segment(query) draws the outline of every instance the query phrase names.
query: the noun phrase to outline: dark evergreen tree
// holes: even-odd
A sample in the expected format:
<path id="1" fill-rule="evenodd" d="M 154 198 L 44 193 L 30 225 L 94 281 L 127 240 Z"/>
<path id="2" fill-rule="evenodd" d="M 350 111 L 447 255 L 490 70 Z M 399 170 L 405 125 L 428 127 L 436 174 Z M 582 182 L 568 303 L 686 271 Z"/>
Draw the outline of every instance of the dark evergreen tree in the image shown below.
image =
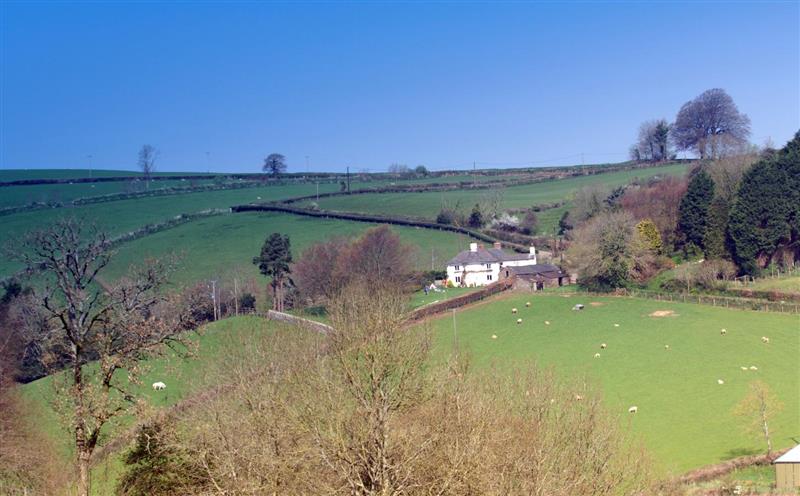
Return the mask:
<path id="1" fill-rule="evenodd" d="M 706 259 L 718 259 L 722 258 L 727 259 L 731 258 L 728 247 L 727 236 L 727 228 L 730 206 L 724 197 L 718 196 L 714 197 L 708 211 L 706 230 L 703 241 L 704 251 Z"/>
<path id="2" fill-rule="evenodd" d="M 757 163 L 744 175 L 735 201 L 731 209 L 728 230 L 733 248 L 734 260 L 743 272 L 752 274 L 775 259 L 777 255 L 786 256 L 796 261 L 800 258 L 800 131 L 793 139 L 782 149 L 767 159 Z"/>
<path id="3" fill-rule="evenodd" d="M 478 229 L 482 227 L 485 223 L 485 221 L 479 205 L 475 204 L 469 217 L 468 222 L 469 227 Z"/>
<path id="4" fill-rule="evenodd" d="M 678 228 L 685 251 L 691 250 L 693 246 L 702 249 L 707 223 L 708 210 L 714 195 L 714 183 L 710 176 L 704 171 L 700 170 L 690 180 L 686 193 L 680 202 L 679 211 Z"/>
<path id="5" fill-rule="evenodd" d="M 277 311 L 283 311 L 284 309 L 286 294 L 286 288 L 291 281 L 289 281 L 290 267 L 292 260 L 289 237 L 277 233 L 273 233 L 266 238 L 259 256 L 253 259 L 253 263 L 258 266 L 261 274 L 271 278 L 270 286 L 272 291 L 273 301 L 273 309 Z"/>

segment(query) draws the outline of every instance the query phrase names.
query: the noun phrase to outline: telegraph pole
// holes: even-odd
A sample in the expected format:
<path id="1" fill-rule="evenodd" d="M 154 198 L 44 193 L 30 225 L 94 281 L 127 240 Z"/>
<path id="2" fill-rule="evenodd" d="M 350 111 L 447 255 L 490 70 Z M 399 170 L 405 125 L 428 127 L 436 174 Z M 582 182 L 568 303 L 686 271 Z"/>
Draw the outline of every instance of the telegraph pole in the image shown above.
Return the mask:
<path id="1" fill-rule="evenodd" d="M 213 317 L 214 321 L 218 320 L 217 306 L 216 297 L 216 280 L 211 280 L 212 290 L 212 295 L 211 293 L 212 299 L 213 313 Z"/>
<path id="2" fill-rule="evenodd" d="M 347 166 L 346 179 L 347 177 L 347 192 L 349 195 L 350 191 L 350 175 L 349 166 Z"/>

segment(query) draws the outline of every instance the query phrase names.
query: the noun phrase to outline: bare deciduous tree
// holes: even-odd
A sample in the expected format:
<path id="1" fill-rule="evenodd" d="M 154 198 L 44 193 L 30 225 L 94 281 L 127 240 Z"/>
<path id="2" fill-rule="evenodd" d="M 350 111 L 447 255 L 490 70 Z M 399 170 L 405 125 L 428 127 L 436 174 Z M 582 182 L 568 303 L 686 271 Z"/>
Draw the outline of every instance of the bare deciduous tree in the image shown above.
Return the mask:
<path id="1" fill-rule="evenodd" d="M 669 148 L 669 135 L 670 125 L 663 119 L 642 122 L 640 126 L 637 143 L 631 149 L 631 158 L 635 160 L 657 161 L 666 160 L 670 157 L 671 151 Z"/>
<path id="2" fill-rule="evenodd" d="M 690 150 L 696 153 L 701 159 L 710 158 L 715 159 L 727 154 L 730 149 L 737 149 L 746 142 L 750 134 L 750 120 L 747 115 L 740 113 L 732 98 L 723 89 L 715 88 L 706 91 L 682 106 L 671 129 L 671 136 L 678 150 Z"/>
<path id="3" fill-rule="evenodd" d="M 18 252 L 20 258 L 27 266 L 44 269 L 53 285 L 47 284 L 37 297 L 48 324 L 37 337 L 43 348 L 59 358 L 59 365 L 66 365 L 67 370 L 54 376 L 54 384 L 57 389 L 57 409 L 69 426 L 74 436 L 78 469 L 78 493 L 82 496 L 89 494 L 91 457 L 100 439 L 100 434 L 109 421 L 128 412 L 139 400 L 134 387 L 142 371 L 141 361 L 149 355 L 161 352 L 164 346 L 177 341 L 176 333 L 190 326 L 183 312 L 176 309 L 161 291 L 171 268 L 169 264 L 153 259 L 140 268 L 132 268 L 128 275 L 112 286 L 100 281 L 99 274 L 113 256 L 106 236 L 92 229 L 87 231 L 77 220 L 61 220 L 46 229 L 29 233 L 24 239 Z"/>
<path id="4" fill-rule="evenodd" d="M 265 158 L 262 168 L 263 171 L 277 177 L 278 176 L 283 173 L 286 172 L 287 168 L 286 159 L 284 155 L 277 153 L 273 153 Z"/>
<path id="5" fill-rule="evenodd" d="M 152 175 L 155 171 L 155 163 L 159 153 L 157 149 L 151 145 L 145 143 L 141 148 L 138 154 L 138 167 L 142 172 L 148 188 Z"/>

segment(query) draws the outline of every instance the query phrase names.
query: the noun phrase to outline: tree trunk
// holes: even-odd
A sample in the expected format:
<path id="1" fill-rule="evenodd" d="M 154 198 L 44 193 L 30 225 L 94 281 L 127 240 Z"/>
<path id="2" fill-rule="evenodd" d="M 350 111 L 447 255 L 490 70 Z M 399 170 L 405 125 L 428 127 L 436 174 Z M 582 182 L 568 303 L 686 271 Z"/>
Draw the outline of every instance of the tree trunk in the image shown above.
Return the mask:
<path id="1" fill-rule="evenodd" d="M 78 496 L 89 496 L 90 492 L 90 463 L 91 453 L 85 450 L 78 452 L 78 473 L 77 492 Z"/>

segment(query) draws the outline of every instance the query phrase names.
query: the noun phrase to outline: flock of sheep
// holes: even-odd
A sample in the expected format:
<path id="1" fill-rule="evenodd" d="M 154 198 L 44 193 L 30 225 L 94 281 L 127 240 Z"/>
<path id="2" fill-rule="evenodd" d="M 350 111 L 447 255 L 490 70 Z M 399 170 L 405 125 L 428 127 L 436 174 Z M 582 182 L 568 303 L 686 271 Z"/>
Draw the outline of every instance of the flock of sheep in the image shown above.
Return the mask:
<path id="1" fill-rule="evenodd" d="M 744 366 L 740 367 L 742 371 L 758 371 L 758 367 L 752 365 L 748 367 Z M 638 406 L 633 405 L 627 411 L 634 414 L 638 412 Z M 573 310 L 582 310 L 586 307 L 581 304 L 576 304 L 573 308 Z M 762 335 L 761 339 L 762 343 L 769 344 L 770 341 L 768 337 Z M 518 309 L 515 307 L 511 309 L 511 313 L 515 315 L 518 313 Z M 607 344 L 602 342 L 599 347 L 602 349 L 607 349 Z M 519 325 L 523 323 L 523 318 L 517 318 L 516 323 Z M 727 330 L 724 328 L 719 332 L 723 336 L 727 334 Z M 718 379 L 717 382 L 720 386 L 725 384 L 723 379 Z M 580 395 L 575 395 L 575 399 L 579 401 L 584 398 Z M 595 353 L 593 357 L 597 359 L 601 357 L 601 353 Z M 670 350 L 670 345 L 665 343 L 664 349 L 668 351 Z M 620 327 L 620 323 L 613 323 L 614 327 Z M 525 306 L 530 307 L 532 302 L 526 302 Z M 544 321 L 544 325 L 550 325 L 550 321 Z M 497 335 L 493 334 L 491 339 L 497 339 Z"/>

